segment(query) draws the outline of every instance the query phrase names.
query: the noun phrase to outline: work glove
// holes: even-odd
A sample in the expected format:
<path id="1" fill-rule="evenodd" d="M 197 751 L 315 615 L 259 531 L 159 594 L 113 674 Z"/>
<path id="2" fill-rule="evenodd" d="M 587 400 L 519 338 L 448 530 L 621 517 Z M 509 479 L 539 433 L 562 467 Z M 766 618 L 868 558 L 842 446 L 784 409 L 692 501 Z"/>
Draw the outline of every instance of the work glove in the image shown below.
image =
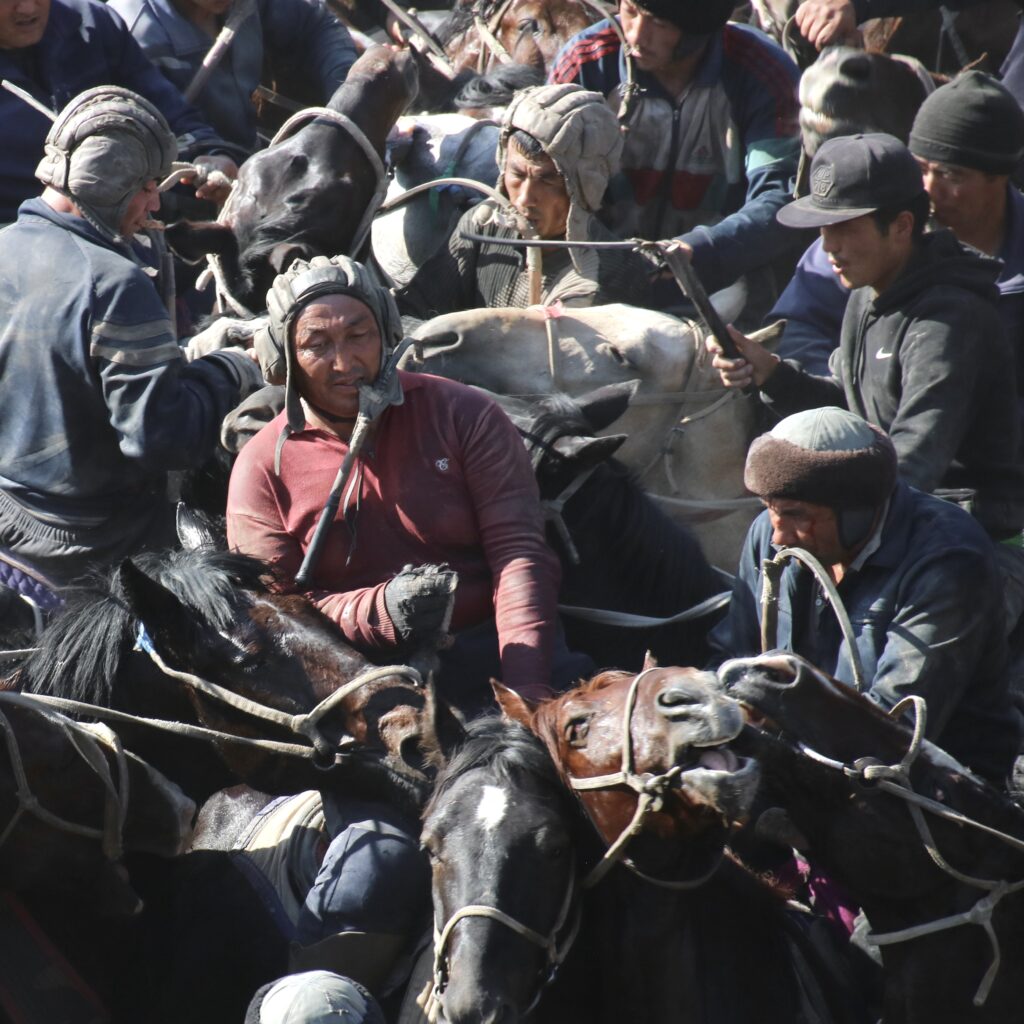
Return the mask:
<path id="1" fill-rule="evenodd" d="M 265 323 L 266 317 L 259 317 L 248 320 L 223 317 L 217 320 L 191 338 L 185 348 L 185 359 L 190 362 L 214 352 L 230 347 L 250 347 L 253 335 Z"/>
<path id="2" fill-rule="evenodd" d="M 448 631 L 454 604 L 454 595 L 458 580 L 458 574 L 444 565 L 417 566 L 407 565 L 386 584 L 384 591 L 385 608 L 401 641 L 407 641 L 413 637 L 424 640 L 439 638 Z"/>

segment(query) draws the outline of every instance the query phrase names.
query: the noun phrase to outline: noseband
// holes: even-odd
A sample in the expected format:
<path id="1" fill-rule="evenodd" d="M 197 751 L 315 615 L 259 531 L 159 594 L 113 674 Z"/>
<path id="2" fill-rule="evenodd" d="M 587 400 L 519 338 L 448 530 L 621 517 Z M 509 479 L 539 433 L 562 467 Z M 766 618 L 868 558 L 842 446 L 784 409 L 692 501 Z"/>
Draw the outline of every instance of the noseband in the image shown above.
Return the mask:
<path id="1" fill-rule="evenodd" d="M 536 1006 L 546 988 L 555 978 L 577 935 L 580 922 L 580 906 L 577 898 L 576 871 L 573 865 L 561 908 L 551 931 L 547 936 L 523 924 L 496 907 L 480 904 L 467 905 L 455 912 L 440 931 L 434 926 L 434 997 L 439 1000 L 448 984 L 447 948 L 455 927 L 461 920 L 471 917 L 481 917 L 496 921 L 545 951 L 546 961 L 535 993 L 523 1016 L 528 1016 Z"/>
<path id="2" fill-rule="evenodd" d="M 683 772 L 681 766 L 676 765 L 659 775 L 648 773 L 639 774 L 635 771 L 631 724 L 640 683 L 646 675 L 659 669 L 649 668 L 636 675 L 630 687 L 623 715 L 622 761 L 620 772 L 585 778 L 567 775 L 570 786 L 577 791 L 609 789 L 624 785 L 638 794 L 637 805 L 632 820 L 608 848 L 601 859 L 584 880 L 584 887 L 591 887 L 597 884 L 617 862 L 621 861 L 631 872 L 647 882 L 670 890 L 686 890 L 696 888 L 705 883 L 717 869 L 723 854 L 715 858 L 709 870 L 695 879 L 679 880 L 660 879 L 642 872 L 625 854 L 626 847 L 642 830 L 646 817 L 662 809 L 665 795 Z"/>

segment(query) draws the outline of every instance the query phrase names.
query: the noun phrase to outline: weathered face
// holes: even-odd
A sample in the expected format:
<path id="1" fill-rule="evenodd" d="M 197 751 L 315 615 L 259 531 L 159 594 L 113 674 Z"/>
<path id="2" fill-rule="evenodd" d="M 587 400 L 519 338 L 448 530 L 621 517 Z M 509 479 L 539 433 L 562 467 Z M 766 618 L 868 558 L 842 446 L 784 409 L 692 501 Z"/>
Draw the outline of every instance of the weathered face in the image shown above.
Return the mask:
<path id="1" fill-rule="evenodd" d="M 970 237 L 979 224 L 985 223 L 1006 187 L 1006 178 L 970 168 L 931 161 L 918 157 L 917 161 L 922 171 L 925 188 L 929 195 L 932 211 L 937 221 L 954 232 L 959 237 Z"/>
<path id="2" fill-rule="evenodd" d="M 913 221 L 912 215 L 905 211 L 883 233 L 870 213 L 841 223 L 825 226 L 820 229 L 823 246 L 833 270 L 848 288 L 869 286 L 879 293 L 889 285 L 902 267 L 909 252 L 909 236 Z"/>
<path id="3" fill-rule="evenodd" d="M 826 566 L 838 564 L 847 557 L 848 551 L 839 543 L 837 515 L 833 508 L 807 502 L 787 499 L 765 501 L 773 530 L 772 543 L 780 547 L 798 547 L 807 550 Z"/>
<path id="4" fill-rule="evenodd" d="M 18 49 L 34 45 L 40 41 L 47 25 L 50 8 L 50 0 L 0 0 L 0 49 Z"/>
<path id="5" fill-rule="evenodd" d="M 157 182 L 151 179 L 131 199 L 119 224 L 119 232 L 122 237 L 128 238 L 142 230 L 151 213 L 159 209 L 160 203 L 160 194 L 157 188 Z"/>
<path id="6" fill-rule="evenodd" d="M 676 60 L 676 50 L 683 36 L 681 29 L 666 19 L 657 18 L 631 0 L 621 0 L 619 10 L 621 25 L 637 66 L 645 71 L 656 72 L 669 68 Z"/>
<path id="7" fill-rule="evenodd" d="M 352 296 L 338 294 L 319 298 L 305 307 L 298 316 L 293 327 L 296 386 L 301 396 L 321 415 L 331 420 L 353 421 L 358 413 L 359 398 L 358 384 L 374 382 L 380 370 L 382 351 L 382 340 L 375 318 L 367 305 Z"/>
<path id="8" fill-rule="evenodd" d="M 505 188 L 511 202 L 534 229 L 540 238 L 556 238 L 564 235 L 570 203 L 564 180 L 553 160 L 549 156 L 528 157 L 512 142 L 508 148 L 504 180 Z"/>

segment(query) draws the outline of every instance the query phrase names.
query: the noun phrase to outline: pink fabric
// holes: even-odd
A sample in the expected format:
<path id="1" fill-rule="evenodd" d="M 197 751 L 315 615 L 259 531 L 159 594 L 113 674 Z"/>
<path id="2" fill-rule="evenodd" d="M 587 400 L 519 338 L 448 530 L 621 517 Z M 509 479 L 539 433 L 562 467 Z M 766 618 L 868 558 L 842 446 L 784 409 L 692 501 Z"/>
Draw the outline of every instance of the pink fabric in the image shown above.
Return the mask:
<path id="1" fill-rule="evenodd" d="M 358 461 L 359 482 L 329 531 L 307 595 L 338 624 L 353 643 L 366 649 L 394 646 L 396 633 L 384 607 L 383 586 L 404 566 L 446 562 L 460 574 L 451 629 L 457 631 L 495 615 L 505 684 L 526 691 L 549 682 L 559 576 L 557 560 L 546 543 L 535 480 L 523 445 L 512 423 L 492 400 L 471 388 L 433 376 L 402 373 L 405 403 L 385 410 Z M 286 420 L 282 413 L 244 447 L 232 472 L 227 507 L 228 539 L 231 547 L 276 565 L 286 581 L 295 577 L 348 444 L 324 431 L 307 427 L 282 444 L 280 476 L 274 474 L 274 449 Z"/>

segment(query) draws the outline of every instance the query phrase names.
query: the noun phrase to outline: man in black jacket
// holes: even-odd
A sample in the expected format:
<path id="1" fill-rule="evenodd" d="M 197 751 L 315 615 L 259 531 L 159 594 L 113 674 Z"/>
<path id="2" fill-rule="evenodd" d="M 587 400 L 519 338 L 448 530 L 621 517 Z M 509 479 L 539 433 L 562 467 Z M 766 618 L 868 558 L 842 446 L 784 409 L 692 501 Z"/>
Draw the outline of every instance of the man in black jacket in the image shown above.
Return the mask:
<path id="1" fill-rule="evenodd" d="M 765 401 L 781 414 L 841 404 L 889 433 L 896 447 L 901 477 L 919 490 L 964 489 L 973 492 L 973 513 L 996 540 L 1019 533 L 1024 522 L 1024 468 L 1020 464 L 1014 357 L 996 308 L 999 264 L 963 248 L 948 231 L 924 234 L 929 204 L 918 165 L 906 147 L 891 135 L 875 134 L 832 139 L 818 150 L 811 167 L 811 194 L 782 208 L 777 218 L 789 227 L 820 227 L 824 249 L 835 273 L 853 290 L 844 316 L 839 347 L 831 356 L 829 376 L 815 377 L 776 357 L 736 332 L 732 333 L 742 358 L 731 361 L 718 352 L 714 361 L 726 386 L 758 386 Z"/>

